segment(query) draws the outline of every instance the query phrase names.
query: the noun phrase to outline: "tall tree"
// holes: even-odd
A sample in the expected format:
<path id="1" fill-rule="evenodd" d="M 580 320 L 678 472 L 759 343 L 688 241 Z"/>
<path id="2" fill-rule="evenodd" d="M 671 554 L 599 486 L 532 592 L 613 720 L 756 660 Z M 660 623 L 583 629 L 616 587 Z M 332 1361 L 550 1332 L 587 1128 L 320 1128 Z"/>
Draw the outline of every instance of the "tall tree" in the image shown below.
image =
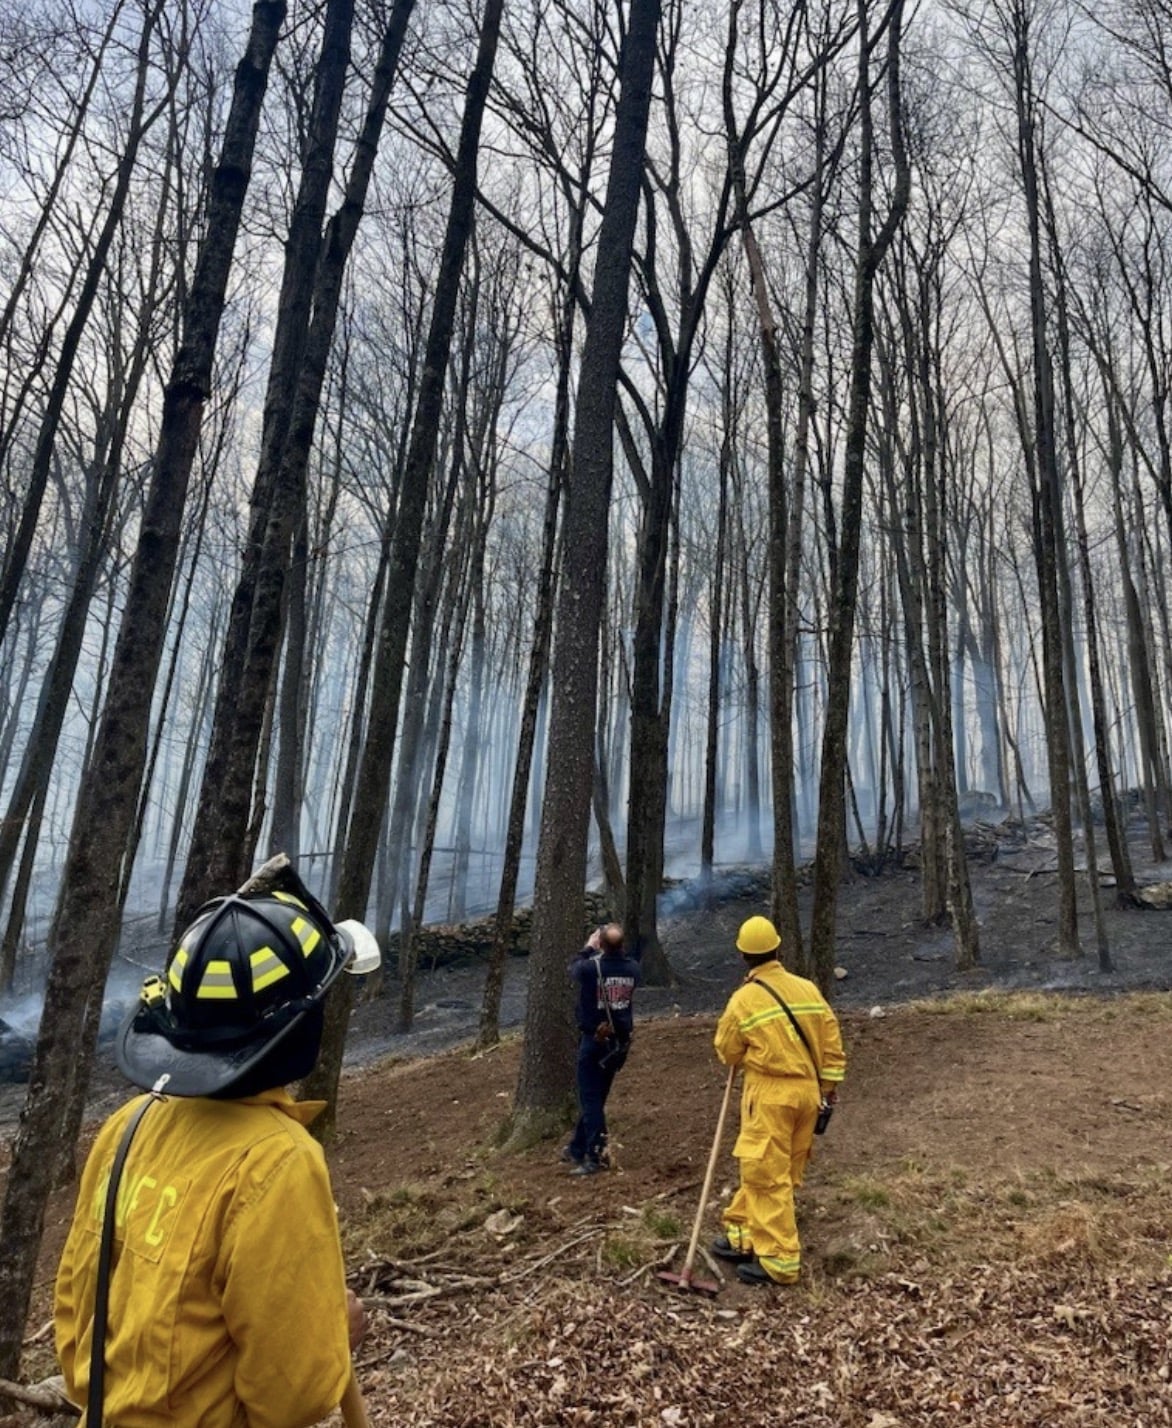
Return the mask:
<path id="1" fill-rule="evenodd" d="M 453 166 L 453 184 L 418 395 L 401 485 L 388 565 L 385 601 L 376 644 L 367 735 L 358 771 L 353 812 L 344 843 L 337 895 L 338 916 L 362 918 L 366 915 L 380 829 L 387 800 L 423 524 L 433 468 L 464 257 L 473 226 L 480 136 L 500 31 L 503 0 L 486 0 L 480 27 L 476 60 L 468 81 L 458 145 Z M 316 1128 L 325 1139 L 333 1133 L 332 1115 L 349 1013 L 349 988 L 342 986 L 329 1001 L 322 1055 L 306 1086 L 307 1094 L 324 1095 L 331 1107 Z"/>
<path id="2" fill-rule="evenodd" d="M 303 467 L 292 481 L 284 459 L 307 346 L 315 279 L 323 243 L 323 220 L 334 170 L 334 155 L 351 48 L 355 0 L 328 0 L 323 18 L 320 52 L 314 72 L 313 98 L 298 193 L 290 219 L 265 401 L 260 455 L 251 496 L 248 539 L 226 634 L 211 742 L 192 825 L 191 841 L 178 900 L 176 927 L 182 930 L 203 901 L 245 881 L 251 863 L 257 818 L 252 806 L 254 783 L 264 787 L 265 768 L 258 769 L 258 747 L 271 694 L 278 651 L 293 533 L 305 520 Z"/>
<path id="3" fill-rule="evenodd" d="M 62 1132 L 72 1119 L 71 1101 L 85 1096 L 106 977 L 118 935 L 123 857 L 133 830 L 146 754 L 152 694 L 165 632 L 165 614 L 179 542 L 180 525 L 210 383 L 217 338 L 270 67 L 286 8 L 282 0 L 264 0 L 254 6 L 246 51 L 236 70 L 233 98 L 219 158 L 210 178 L 205 233 L 186 303 L 182 339 L 165 392 L 159 435 L 100 725 L 78 795 L 65 870 L 48 937 L 50 971 L 25 1107 L 12 1153 L 0 1221 L 0 1237 L 9 1248 L 0 1264 L 0 1377 L 16 1378 L 48 1196 L 63 1155 Z"/>
<path id="4" fill-rule="evenodd" d="M 580 372 L 556 621 L 549 742 L 559 755 L 546 780 L 538 854 L 525 1037 L 514 1105 L 514 1136 L 521 1139 L 559 1126 L 572 1078 L 573 1042 L 565 958 L 568 950 L 580 945 L 583 931 L 583 899 L 596 732 L 598 645 L 608 541 L 616 388 L 626 324 L 631 257 L 640 196 L 660 9 L 659 0 L 632 0 L 623 47 L 620 98 L 616 114 L 606 198 L 596 254 L 594 283 Z"/>
<path id="5" fill-rule="evenodd" d="M 1057 856 L 1059 890 L 1057 948 L 1060 955 L 1073 956 L 1079 953 L 1071 810 L 1071 745 L 1059 586 L 1059 538 L 1061 527 L 1061 493 L 1053 361 L 1048 334 L 1048 296 L 1043 266 L 1042 203 L 1039 179 L 1039 98 L 1034 79 L 1034 8 L 1031 0 L 1009 0 L 1002 17 L 1010 50 L 1017 135 L 1017 153 L 1027 218 L 1033 383 L 1033 460 L 1026 463 L 1032 478 L 1033 542 L 1041 609 L 1046 747 Z"/>
<path id="6" fill-rule="evenodd" d="M 874 288 L 877 271 L 903 218 L 910 195 L 910 172 L 903 143 L 900 74 L 903 2 L 894 0 L 887 14 L 886 76 L 891 150 L 896 170 L 889 209 L 877 233 L 873 231 L 873 175 L 875 151 L 871 101 L 872 48 L 866 0 L 859 0 L 858 15 L 859 194 L 852 316 L 852 345 L 837 554 L 831 597 L 826 709 L 823 734 L 811 928 L 811 966 L 818 983 L 827 991 L 833 983 L 838 886 L 842 864 L 848 725 L 868 423 L 871 394 L 874 333 Z"/>

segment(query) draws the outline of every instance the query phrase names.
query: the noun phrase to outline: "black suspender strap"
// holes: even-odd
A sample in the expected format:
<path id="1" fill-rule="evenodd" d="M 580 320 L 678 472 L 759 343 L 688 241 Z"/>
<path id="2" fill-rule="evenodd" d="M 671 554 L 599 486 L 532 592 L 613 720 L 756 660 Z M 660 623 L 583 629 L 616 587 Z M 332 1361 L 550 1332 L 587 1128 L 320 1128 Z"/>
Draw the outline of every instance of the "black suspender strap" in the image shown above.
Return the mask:
<path id="1" fill-rule="evenodd" d="M 767 991 L 780 1005 L 788 1018 L 801 1041 L 812 1064 L 820 1090 L 821 1082 L 821 1075 L 819 1063 L 815 1056 L 810 1043 L 789 1006 L 775 989 L 765 981 L 754 978 L 753 983 Z"/>
<path id="2" fill-rule="evenodd" d="M 92 1325 L 90 1365 L 86 1415 L 86 1428 L 103 1428 L 105 1353 L 108 1318 L 109 1283 L 112 1266 L 118 1189 L 131 1143 L 146 1113 L 154 1103 L 163 1099 L 162 1088 L 171 1077 L 164 1075 L 136 1111 L 126 1126 L 116 1151 L 107 1188 L 100 1241 Z"/>

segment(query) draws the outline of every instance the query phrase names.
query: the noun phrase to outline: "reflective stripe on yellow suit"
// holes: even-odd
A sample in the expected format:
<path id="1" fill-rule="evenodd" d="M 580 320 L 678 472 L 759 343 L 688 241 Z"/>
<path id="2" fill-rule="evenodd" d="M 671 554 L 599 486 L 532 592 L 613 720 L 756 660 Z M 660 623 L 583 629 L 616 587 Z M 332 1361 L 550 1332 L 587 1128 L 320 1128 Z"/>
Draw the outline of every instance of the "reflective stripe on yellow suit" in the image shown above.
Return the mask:
<path id="1" fill-rule="evenodd" d="M 837 1086 L 845 1075 L 845 1061 L 837 1019 L 813 983 L 789 974 L 775 961 L 753 969 L 729 1001 L 717 1027 L 715 1049 L 722 1063 L 744 1067 L 740 1133 L 733 1151 L 740 1164 L 740 1186 L 724 1212 L 725 1231 L 732 1247 L 756 1254 L 767 1274 L 783 1283 L 798 1278 L 800 1251 L 794 1208 L 794 1190 L 800 1185 L 811 1148 L 821 1091 L 811 1060 L 787 1015 L 770 993 L 754 983 L 765 980 L 780 994 L 798 1020 L 818 1060 L 823 1087 Z"/>
<path id="2" fill-rule="evenodd" d="M 119 1187 L 116 1217 L 116 1263 L 110 1286 L 110 1322 L 106 1354 L 106 1422 L 144 1428 L 198 1424 L 202 1428 L 299 1428 L 319 1422 L 340 1402 L 350 1376 L 344 1271 L 336 1214 L 322 1151 L 302 1124 L 320 1107 L 295 1103 L 281 1090 L 245 1100 L 168 1099 L 148 1110 L 131 1148 Z M 75 1215 L 58 1271 L 55 1310 L 56 1345 L 70 1398 L 83 1405 L 86 1397 L 99 1233 L 112 1158 L 136 1099 L 114 1114 L 100 1131 L 82 1177 Z"/>

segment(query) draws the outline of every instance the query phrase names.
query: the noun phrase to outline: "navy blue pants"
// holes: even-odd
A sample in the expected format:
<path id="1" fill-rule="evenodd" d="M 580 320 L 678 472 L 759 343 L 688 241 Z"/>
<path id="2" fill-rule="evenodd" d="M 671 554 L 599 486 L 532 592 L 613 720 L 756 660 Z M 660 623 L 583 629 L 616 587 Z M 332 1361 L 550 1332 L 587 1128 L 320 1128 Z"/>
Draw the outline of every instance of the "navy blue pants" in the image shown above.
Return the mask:
<path id="1" fill-rule="evenodd" d="M 577 1087 L 580 1115 L 569 1145 L 570 1154 L 577 1160 L 589 1158 L 600 1159 L 606 1150 L 607 1132 L 605 1116 L 605 1104 L 615 1077 L 625 1061 L 629 1048 L 629 1042 L 618 1045 L 612 1040 L 597 1042 L 592 1035 L 583 1033 L 580 1038 L 577 1062 Z"/>

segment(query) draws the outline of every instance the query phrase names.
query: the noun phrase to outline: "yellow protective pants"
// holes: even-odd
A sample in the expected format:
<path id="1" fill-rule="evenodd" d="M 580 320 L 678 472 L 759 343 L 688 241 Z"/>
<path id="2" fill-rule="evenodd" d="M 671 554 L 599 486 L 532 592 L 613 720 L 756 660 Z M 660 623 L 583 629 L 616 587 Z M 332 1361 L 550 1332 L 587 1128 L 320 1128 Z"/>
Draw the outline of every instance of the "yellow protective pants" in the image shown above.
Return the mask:
<path id="1" fill-rule="evenodd" d="M 748 1072 L 742 1097 L 740 1132 L 733 1153 L 740 1165 L 740 1185 L 722 1215 L 729 1244 L 745 1253 L 753 1253 L 772 1279 L 785 1283 L 796 1281 L 800 1267 L 800 1246 L 795 1216 L 794 1191 L 800 1185 L 811 1148 L 819 1104 L 818 1092 L 812 1080 L 765 1077 Z"/>

